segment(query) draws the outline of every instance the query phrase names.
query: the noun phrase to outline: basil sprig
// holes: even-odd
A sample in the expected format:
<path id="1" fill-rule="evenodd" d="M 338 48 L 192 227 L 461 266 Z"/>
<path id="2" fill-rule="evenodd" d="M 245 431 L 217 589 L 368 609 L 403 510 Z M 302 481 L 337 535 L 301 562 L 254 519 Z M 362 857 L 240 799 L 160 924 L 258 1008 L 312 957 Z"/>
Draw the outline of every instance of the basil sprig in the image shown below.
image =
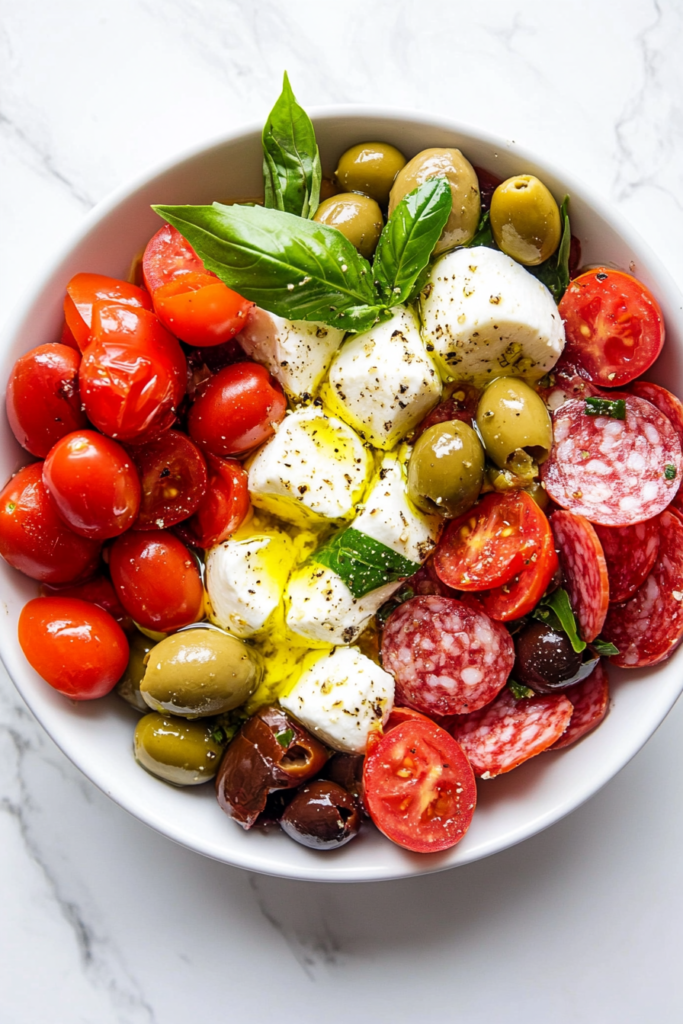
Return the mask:
<path id="1" fill-rule="evenodd" d="M 559 303 L 570 282 L 569 261 L 571 242 L 571 229 L 568 213 L 569 197 L 565 196 L 560 209 L 562 232 L 559 247 L 551 257 L 536 267 L 527 268 L 552 292 L 555 302 Z"/>
<path id="2" fill-rule="evenodd" d="M 543 598 L 532 614 L 533 618 L 545 622 L 554 629 L 561 632 L 565 632 L 569 639 L 575 652 L 580 653 L 584 651 L 587 645 L 579 636 L 576 621 L 567 592 L 563 588 L 559 588 L 551 594 Z"/>
<path id="3" fill-rule="evenodd" d="M 308 115 L 296 101 L 285 71 L 282 91 L 265 124 L 262 135 L 265 206 L 311 219 L 318 208 L 322 175 L 320 157 L 313 125 Z"/>
<path id="4" fill-rule="evenodd" d="M 345 583 L 355 598 L 359 599 L 368 593 L 386 584 L 413 575 L 420 567 L 419 563 L 414 563 L 375 539 L 371 538 L 352 527 L 348 527 L 333 538 L 312 556 L 313 561 L 328 568 L 337 573 Z"/>

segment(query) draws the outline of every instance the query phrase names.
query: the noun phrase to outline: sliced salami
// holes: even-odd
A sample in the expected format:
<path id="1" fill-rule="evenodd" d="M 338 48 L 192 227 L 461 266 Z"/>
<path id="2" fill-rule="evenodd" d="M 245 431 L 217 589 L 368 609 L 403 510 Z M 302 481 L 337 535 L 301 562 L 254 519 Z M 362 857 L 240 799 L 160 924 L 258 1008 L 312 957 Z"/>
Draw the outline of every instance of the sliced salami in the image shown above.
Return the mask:
<path id="1" fill-rule="evenodd" d="M 459 742 L 468 758 L 476 775 L 486 779 L 505 773 L 546 750 L 559 740 L 568 726 L 573 712 L 573 704 L 563 695 L 550 695 L 516 700 L 507 686 L 488 706 L 461 719 L 451 730 L 453 736 Z"/>
<path id="2" fill-rule="evenodd" d="M 607 566 L 601 543 L 595 529 L 586 518 L 568 511 L 558 511 L 551 516 L 550 521 L 572 608 L 577 619 L 581 636 L 587 642 L 594 640 L 601 632 L 609 606 L 609 584 Z"/>
<path id="3" fill-rule="evenodd" d="M 459 600 L 433 595 L 414 597 L 400 605 L 389 617 L 382 638 L 382 666 L 396 677 L 396 702 L 428 715 L 442 716 L 465 713 L 478 709 L 489 703 L 505 685 L 515 659 L 513 640 L 505 628 L 490 619 L 482 609 L 465 605 Z"/>
<path id="4" fill-rule="evenodd" d="M 630 598 L 641 585 L 649 574 L 654 564 L 659 546 L 659 516 L 631 526 L 617 527 L 608 527 L 596 524 L 595 530 L 601 542 L 607 566 L 609 581 L 609 598 L 612 603 L 622 602 Z"/>
<path id="5" fill-rule="evenodd" d="M 610 660 L 619 667 L 632 668 L 654 665 L 668 658 L 683 639 L 683 523 L 677 515 L 667 511 L 660 516 L 659 531 L 659 548 L 652 572 L 629 601 L 611 605 L 603 630 L 603 638 L 613 643 L 619 650 L 619 654 L 611 656 Z"/>
<path id="6" fill-rule="evenodd" d="M 608 674 L 601 660 L 590 675 L 581 682 L 564 690 L 562 695 L 568 699 L 573 707 L 573 712 L 566 730 L 550 749 L 561 749 L 574 743 L 598 726 L 606 716 L 609 708 L 609 685 Z"/>
<path id="7" fill-rule="evenodd" d="M 647 400 L 630 395 L 624 396 L 626 415 L 624 420 L 587 414 L 585 400 L 572 400 L 561 406 L 554 415 L 554 441 L 549 460 L 542 466 L 542 479 L 548 494 L 557 504 L 598 524 L 609 526 L 631 525 L 653 517 L 667 507 L 676 492 L 683 462 L 680 442 L 669 420 Z"/>
<path id="8" fill-rule="evenodd" d="M 551 412 L 555 412 L 562 405 L 571 400 L 594 396 L 602 393 L 594 384 L 580 375 L 575 367 L 568 364 L 555 368 L 550 375 L 553 382 L 545 387 L 539 388 L 540 395 Z"/>
<path id="9" fill-rule="evenodd" d="M 475 417 L 478 403 L 481 392 L 472 385 L 466 382 L 457 382 L 451 389 L 451 393 L 425 417 L 415 430 L 413 441 L 428 429 L 436 424 L 448 421 L 459 420 L 470 426 Z"/>
<path id="10" fill-rule="evenodd" d="M 683 449 L 683 403 L 673 394 L 664 388 L 654 383 L 643 381 L 635 381 L 629 388 L 632 394 L 648 401 L 667 417 L 675 431 Z"/>

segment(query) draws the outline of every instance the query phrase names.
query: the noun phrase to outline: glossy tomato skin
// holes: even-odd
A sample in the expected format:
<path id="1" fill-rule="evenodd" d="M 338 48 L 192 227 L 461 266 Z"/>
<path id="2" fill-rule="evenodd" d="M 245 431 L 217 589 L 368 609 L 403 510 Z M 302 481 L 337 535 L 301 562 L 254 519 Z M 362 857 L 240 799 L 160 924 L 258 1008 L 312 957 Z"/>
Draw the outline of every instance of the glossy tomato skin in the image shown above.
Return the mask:
<path id="1" fill-rule="evenodd" d="M 46 583 L 66 583 L 85 578 L 93 573 L 98 565 L 101 545 L 98 541 L 78 536 L 64 524 L 46 490 L 42 478 L 42 462 L 30 465 L 19 471 L 0 493 L 0 553 L 10 565 L 32 578 Z"/>
<path id="2" fill-rule="evenodd" d="M 121 604 L 138 624 L 148 629 L 161 632 L 170 632 L 201 619 L 203 612 L 203 588 L 196 562 L 184 544 L 168 531 L 148 532 L 130 531 L 117 539 L 111 548 L 109 564 L 112 581 Z"/>
<path id="3" fill-rule="evenodd" d="M 559 570 L 559 562 L 549 524 L 548 533 L 543 536 L 540 548 L 536 553 L 536 557 L 516 576 L 505 585 L 488 591 L 481 596 L 481 601 L 487 614 L 496 621 L 513 621 L 530 613 L 536 606 Z"/>
<path id="4" fill-rule="evenodd" d="M 118 598 L 110 579 L 103 575 L 97 575 L 82 583 L 58 585 L 43 583 L 40 588 L 41 596 L 77 598 L 97 605 L 107 611 L 125 631 L 129 632 L 135 628 L 132 618 L 123 607 Z"/>
<path id="5" fill-rule="evenodd" d="M 103 275 L 87 273 L 79 273 L 72 278 L 67 286 L 64 308 L 66 323 L 82 352 L 89 343 L 92 324 L 92 313 L 94 304 L 98 302 L 107 302 L 120 304 L 136 309 L 152 310 L 152 302 L 148 293 L 135 285 L 125 281 Z"/>
<path id="6" fill-rule="evenodd" d="M 118 536 L 131 526 L 136 518 L 140 504 L 141 490 L 139 478 L 133 461 L 122 446 L 109 438 L 90 430 L 81 430 L 65 436 L 52 448 L 43 465 L 43 482 L 59 514 L 69 528 L 80 536 L 103 540 Z"/>
<path id="7" fill-rule="evenodd" d="M 33 349 L 18 359 L 13 368 L 9 379 L 6 398 L 6 407 L 9 424 L 18 442 L 33 455 L 44 458 L 59 439 L 72 431 L 86 426 L 87 419 L 81 407 L 78 374 L 81 358 L 78 352 L 64 344 L 46 344 Z"/>
<path id="8" fill-rule="evenodd" d="M 63 597 L 41 597 L 29 601 L 21 611 L 18 627 L 19 641 L 25 656 L 33 668 L 53 687 L 71 699 L 88 700 L 101 698 L 111 691 L 126 668 L 129 654 L 129 646 L 124 632 L 111 615 L 98 605 L 77 598 Z"/>
<path id="9" fill-rule="evenodd" d="M 189 273 L 206 274 L 215 278 L 211 272 L 206 271 L 203 264 L 191 246 L 175 228 L 165 223 L 148 243 L 143 254 L 142 271 L 146 287 L 152 295 L 160 288 L 169 282 Z"/>
<path id="10" fill-rule="evenodd" d="M 284 417 L 286 410 L 286 399 L 280 386 L 264 367 L 250 362 L 243 362 L 226 367 L 201 385 L 188 416 L 188 431 L 195 442 L 203 449 L 216 456 L 224 456 L 241 454 L 269 439 Z"/>
<path id="11" fill-rule="evenodd" d="M 419 853 L 439 852 L 452 847 L 462 839 L 471 823 L 477 799 L 475 777 L 468 760 L 458 743 L 443 729 L 426 718 L 419 719 L 410 717 L 387 732 L 367 753 L 363 773 L 363 788 L 365 805 L 375 825 L 392 841 L 409 850 Z"/>
<path id="12" fill-rule="evenodd" d="M 185 358 L 178 342 L 159 322 L 153 313 L 120 305 L 95 304 L 91 341 L 83 357 L 79 372 L 80 390 L 86 413 L 93 424 L 104 434 L 122 442 L 142 443 L 159 436 L 171 427 L 176 417 L 176 410 L 185 393 L 187 381 L 187 370 Z"/>
<path id="13" fill-rule="evenodd" d="M 65 319 L 62 325 L 60 333 L 59 343 L 71 348 L 80 353 L 80 350 L 78 344 L 74 336 Z"/>
<path id="14" fill-rule="evenodd" d="M 659 305 L 646 287 L 631 275 L 608 268 L 597 268 L 573 279 L 559 304 L 559 311 L 565 323 L 566 345 L 562 361 L 575 364 L 594 383 L 604 387 L 617 387 L 625 385 L 641 375 L 654 363 L 664 344 L 665 333 L 663 317 Z"/>
<path id="15" fill-rule="evenodd" d="M 207 454 L 208 482 L 206 493 L 193 517 L 181 525 L 179 531 L 183 539 L 194 546 L 206 549 L 222 542 L 237 530 L 250 512 L 250 503 L 248 487 L 248 474 L 238 461 L 223 459 Z"/>
<path id="16" fill-rule="evenodd" d="M 157 289 L 153 297 L 155 311 L 161 322 L 177 337 L 188 344 L 200 347 L 211 347 L 228 341 L 243 329 L 248 311 L 254 305 L 229 288 L 214 276 L 191 273 L 179 276 Z"/>
<path id="17" fill-rule="evenodd" d="M 207 472 L 205 459 L 191 439 L 179 431 L 170 430 L 154 441 L 132 447 L 130 451 L 140 476 L 142 496 L 138 517 L 133 528 L 137 530 L 164 529 L 185 520 L 196 512 L 205 496 L 207 488 Z"/>

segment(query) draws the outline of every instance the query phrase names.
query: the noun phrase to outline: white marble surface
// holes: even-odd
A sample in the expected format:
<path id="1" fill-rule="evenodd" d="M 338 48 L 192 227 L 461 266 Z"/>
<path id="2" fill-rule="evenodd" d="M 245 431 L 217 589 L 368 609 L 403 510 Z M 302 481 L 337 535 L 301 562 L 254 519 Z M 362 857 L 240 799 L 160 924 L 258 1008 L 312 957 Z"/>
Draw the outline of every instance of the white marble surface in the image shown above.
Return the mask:
<path id="1" fill-rule="evenodd" d="M 0 1016 L 1 1024 L 178 1024 L 192 1018 L 268 1024 L 283 1020 L 465 1021 L 469 1024 L 674 1021 L 683 1011 L 680 922 L 683 912 L 683 760 L 680 756 L 683 708 L 680 704 L 640 755 L 588 805 L 541 836 L 486 862 L 428 878 L 364 886 L 318 886 L 254 876 L 203 860 L 158 837 L 107 800 L 69 764 L 29 715 L 4 674 L 0 680 Z M 344 5 L 301 0 L 2 0 L 0 7 L 1 316 L 95 202 L 145 167 L 235 126 L 265 117 L 285 66 L 304 105 L 369 101 L 434 111 L 481 125 L 548 155 L 610 198 L 663 256 L 683 287 L 683 7 L 678 0 L 490 0 L 486 4 L 449 0 L 348 0 Z"/>

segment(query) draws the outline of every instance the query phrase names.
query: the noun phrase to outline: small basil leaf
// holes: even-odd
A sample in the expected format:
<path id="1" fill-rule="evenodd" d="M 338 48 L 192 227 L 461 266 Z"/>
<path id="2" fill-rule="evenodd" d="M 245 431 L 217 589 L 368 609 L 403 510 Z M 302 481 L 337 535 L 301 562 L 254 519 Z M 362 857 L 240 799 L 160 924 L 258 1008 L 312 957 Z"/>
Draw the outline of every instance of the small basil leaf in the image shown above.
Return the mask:
<path id="1" fill-rule="evenodd" d="M 373 274 L 377 288 L 387 305 L 398 305 L 406 302 L 413 293 L 416 283 L 427 265 L 450 214 L 452 203 L 452 194 L 449 182 L 444 178 L 432 178 L 420 185 L 401 200 L 391 215 L 380 236 L 373 264 Z"/>
<path id="2" fill-rule="evenodd" d="M 541 619 L 557 630 L 558 624 L 560 629 L 565 632 L 569 639 L 575 652 L 580 653 L 586 649 L 586 643 L 579 637 L 575 618 L 567 593 L 563 588 L 559 588 L 551 594 L 543 598 L 541 603 L 532 616 Z"/>
<path id="3" fill-rule="evenodd" d="M 615 645 L 610 642 L 597 638 L 590 645 L 593 650 L 600 656 L 610 656 L 619 654 L 619 650 Z"/>
<path id="4" fill-rule="evenodd" d="M 569 265 L 569 260 L 571 244 L 571 228 L 568 213 L 569 197 L 565 196 L 560 209 L 560 213 L 562 228 L 561 240 L 557 250 L 552 256 L 537 267 L 526 268 L 537 277 L 551 292 L 558 305 L 570 282 Z"/>
<path id="5" fill-rule="evenodd" d="M 280 745 L 284 748 L 288 747 L 294 737 L 294 731 L 291 729 L 287 729 L 283 731 L 275 734 L 275 738 Z"/>
<path id="6" fill-rule="evenodd" d="M 220 725 L 216 725 L 211 733 L 211 737 L 216 743 L 221 745 L 226 743 L 228 737 L 226 732 Z"/>
<path id="7" fill-rule="evenodd" d="M 311 219 L 318 208 L 322 175 L 319 152 L 312 122 L 304 110 L 297 103 L 285 71 L 282 91 L 265 124 L 262 136 L 264 159 L 263 167 L 265 196 L 265 206 Z"/>
<path id="8" fill-rule="evenodd" d="M 490 214 L 488 210 L 482 213 L 476 232 L 472 240 L 461 247 L 476 247 L 480 246 L 491 247 L 495 247 L 490 222 Z"/>
<path id="9" fill-rule="evenodd" d="M 413 575 L 420 567 L 419 563 L 412 562 L 383 544 L 350 527 L 338 534 L 311 557 L 313 561 L 328 568 L 337 573 L 357 599 L 386 584 Z"/>
<path id="10" fill-rule="evenodd" d="M 319 322 L 342 329 L 359 331 L 375 320 L 381 310 L 373 283 L 370 265 L 337 229 L 277 210 L 239 205 L 226 206 L 216 203 L 211 206 L 154 206 L 154 210 L 181 233 L 193 247 L 204 264 L 231 288 L 260 307 L 287 319 Z"/>
<path id="11" fill-rule="evenodd" d="M 534 697 L 535 693 L 532 689 L 525 685 L 520 683 L 510 677 L 507 682 L 508 687 L 512 693 L 513 697 L 517 700 Z"/>
<path id="12" fill-rule="evenodd" d="M 586 415 L 595 416 L 605 416 L 621 420 L 625 420 L 626 416 L 626 407 L 624 399 L 613 400 L 596 397 L 589 397 L 585 399 L 585 411 Z"/>

